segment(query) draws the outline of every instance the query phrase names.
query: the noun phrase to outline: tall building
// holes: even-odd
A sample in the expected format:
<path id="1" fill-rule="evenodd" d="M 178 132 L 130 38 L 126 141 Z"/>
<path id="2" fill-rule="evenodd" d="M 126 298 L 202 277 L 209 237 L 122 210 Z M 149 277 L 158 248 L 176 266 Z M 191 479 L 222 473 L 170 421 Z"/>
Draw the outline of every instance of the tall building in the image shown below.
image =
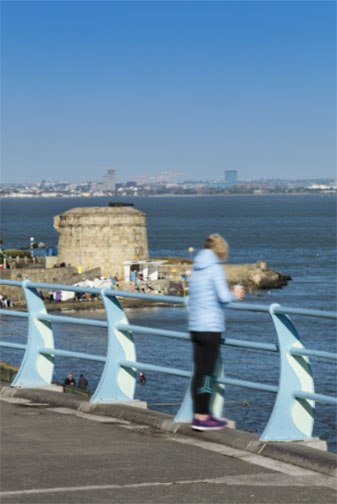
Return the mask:
<path id="1" fill-rule="evenodd" d="M 225 186 L 227 187 L 234 186 L 238 184 L 238 171 L 236 170 L 225 170 L 224 173 Z"/>
<path id="2" fill-rule="evenodd" d="M 115 170 L 109 169 L 108 171 L 107 169 L 107 173 L 103 178 L 103 190 L 115 191 L 116 190 L 115 175 Z"/>

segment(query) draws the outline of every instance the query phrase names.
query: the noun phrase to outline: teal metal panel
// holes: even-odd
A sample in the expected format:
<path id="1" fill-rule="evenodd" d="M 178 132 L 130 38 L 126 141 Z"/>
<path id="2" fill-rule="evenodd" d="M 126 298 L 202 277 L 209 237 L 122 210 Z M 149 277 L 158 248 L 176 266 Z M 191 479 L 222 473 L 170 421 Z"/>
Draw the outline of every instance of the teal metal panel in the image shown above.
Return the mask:
<path id="1" fill-rule="evenodd" d="M 92 403 L 126 402 L 134 400 L 134 395 L 136 383 L 136 371 L 134 367 L 130 367 L 126 368 L 119 365 L 119 361 L 123 360 L 132 361 L 136 361 L 136 354 L 133 336 L 130 331 L 117 329 L 117 324 L 128 324 L 127 318 L 121 306 L 116 297 L 110 296 L 111 292 L 109 289 L 102 289 L 101 293 L 106 312 L 108 327 L 108 345 L 105 365 L 98 385 L 94 394 L 91 399 Z"/>
<path id="2" fill-rule="evenodd" d="M 37 316 L 47 313 L 45 306 L 39 294 L 36 289 L 31 287 L 29 280 L 23 280 L 22 285 L 26 300 L 29 317 L 28 322 L 28 334 L 26 350 L 23 359 L 22 363 L 16 376 L 12 383 L 12 386 L 21 387 L 43 387 L 51 384 L 54 367 L 54 357 L 50 355 L 43 355 L 39 352 L 41 348 L 54 348 L 53 332 L 49 321 L 40 321 Z"/>
<path id="3" fill-rule="evenodd" d="M 287 315 L 274 313 L 278 310 L 279 305 L 275 304 L 270 306 L 270 313 L 277 332 L 280 350 L 280 372 L 279 387 L 272 413 L 267 424 L 260 438 L 261 441 L 288 441 L 311 439 L 314 421 L 314 410 L 315 404 L 313 400 L 309 399 L 297 399 L 294 392 L 299 391 L 310 394 L 314 393 L 314 386 L 309 359 L 305 356 L 298 356 L 290 354 L 292 349 L 304 349 L 301 339 L 290 319 Z"/>
<path id="4" fill-rule="evenodd" d="M 191 422 L 193 417 L 193 405 L 191 389 L 191 380 L 189 380 L 189 383 L 182 403 L 177 413 L 174 418 L 175 423 L 176 422 L 185 423 Z"/>

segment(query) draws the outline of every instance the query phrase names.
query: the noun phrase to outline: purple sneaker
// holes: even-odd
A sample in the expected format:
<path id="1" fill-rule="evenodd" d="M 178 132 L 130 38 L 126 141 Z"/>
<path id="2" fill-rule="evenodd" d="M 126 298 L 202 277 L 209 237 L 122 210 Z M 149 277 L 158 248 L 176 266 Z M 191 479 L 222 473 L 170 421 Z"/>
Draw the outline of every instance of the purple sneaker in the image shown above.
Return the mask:
<path id="1" fill-rule="evenodd" d="M 193 417 L 192 425 L 192 429 L 195 430 L 199 431 L 214 430 L 220 430 L 224 428 L 227 424 L 227 422 L 220 420 L 217 419 L 211 416 L 209 416 L 209 417 L 203 420 L 201 420 L 195 417 Z"/>

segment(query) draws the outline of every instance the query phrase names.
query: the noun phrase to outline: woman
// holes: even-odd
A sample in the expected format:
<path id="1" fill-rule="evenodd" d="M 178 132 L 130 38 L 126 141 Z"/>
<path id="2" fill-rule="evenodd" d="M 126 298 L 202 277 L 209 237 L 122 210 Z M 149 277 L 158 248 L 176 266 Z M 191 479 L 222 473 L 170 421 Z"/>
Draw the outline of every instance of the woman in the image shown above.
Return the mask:
<path id="1" fill-rule="evenodd" d="M 189 292 L 189 329 L 193 345 L 194 373 L 192 380 L 192 393 L 194 413 L 192 424 L 192 429 L 201 431 L 208 430 L 218 430 L 224 428 L 226 423 L 211 416 L 209 410 L 209 406 L 212 390 L 212 378 L 219 353 L 221 336 L 225 328 L 224 317 L 224 305 L 229 302 L 243 299 L 245 295 L 243 287 L 236 286 L 231 292 L 228 287 L 222 263 L 228 258 L 228 246 L 225 240 L 218 234 L 212 234 L 207 238 L 204 249 L 196 256 L 190 281 Z"/>

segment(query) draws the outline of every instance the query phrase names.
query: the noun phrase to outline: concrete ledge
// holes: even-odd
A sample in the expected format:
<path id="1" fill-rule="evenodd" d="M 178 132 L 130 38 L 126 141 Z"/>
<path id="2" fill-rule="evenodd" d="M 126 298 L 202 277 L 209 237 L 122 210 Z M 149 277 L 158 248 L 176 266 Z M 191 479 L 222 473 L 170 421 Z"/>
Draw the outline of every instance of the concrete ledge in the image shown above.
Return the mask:
<path id="1" fill-rule="evenodd" d="M 75 409 L 79 409 L 80 406 L 83 401 L 83 397 L 70 394 L 65 394 L 53 391 L 48 389 L 42 388 L 31 388 L 9 387 L 11 386 L 1 384 L 0 392 L 0 396 L 15 397 L 19 397 L 28 399 L 34 402 L 40 402 L 47 403 L 51 406 L 60 407 L 66 407 Z"/>
<path id="2" fill-rule="evenodd" d="M 300 444 L 292 443 L 266 443 L 260 453 L 261 455 L 277 459 L 281 461 L 287 462 L 291 461 L 291 463 L 311 470 L 333 476 L 337 476 L 337 455 L 331 452 L 327 452 L 314 448 Z"/>
<path id="3" fill-rule="evenodd" d="M 337 454 L 310 447 L 302 443 L 267 443 L 259 441 L 258 435 L 247 432 L 229 428 L 221 431 L 200 433 L 191 430 L 190 424 L 172 422 L 173 417 L 165 413 L 154 411 L 144 408 L 144 404 L 140 401 L 136 404 L 131 405 L 126 403 L 104 404 L 91 404 L 86 398 L 70 394 L 63 394 L 54 391 L 43 389 L 14 388 L 4 384 L 0 384 L 0 397 L 18 397 L 28 399 L 34 402 L 46 403 L 53 407 L 61 407 L 70 408 L 90 414 L 111 417 L 133 423 L 147 425 L 169 432 L 225 445 L 234 448 L 272 458 L 331 476 L 337 476 Z"/>

